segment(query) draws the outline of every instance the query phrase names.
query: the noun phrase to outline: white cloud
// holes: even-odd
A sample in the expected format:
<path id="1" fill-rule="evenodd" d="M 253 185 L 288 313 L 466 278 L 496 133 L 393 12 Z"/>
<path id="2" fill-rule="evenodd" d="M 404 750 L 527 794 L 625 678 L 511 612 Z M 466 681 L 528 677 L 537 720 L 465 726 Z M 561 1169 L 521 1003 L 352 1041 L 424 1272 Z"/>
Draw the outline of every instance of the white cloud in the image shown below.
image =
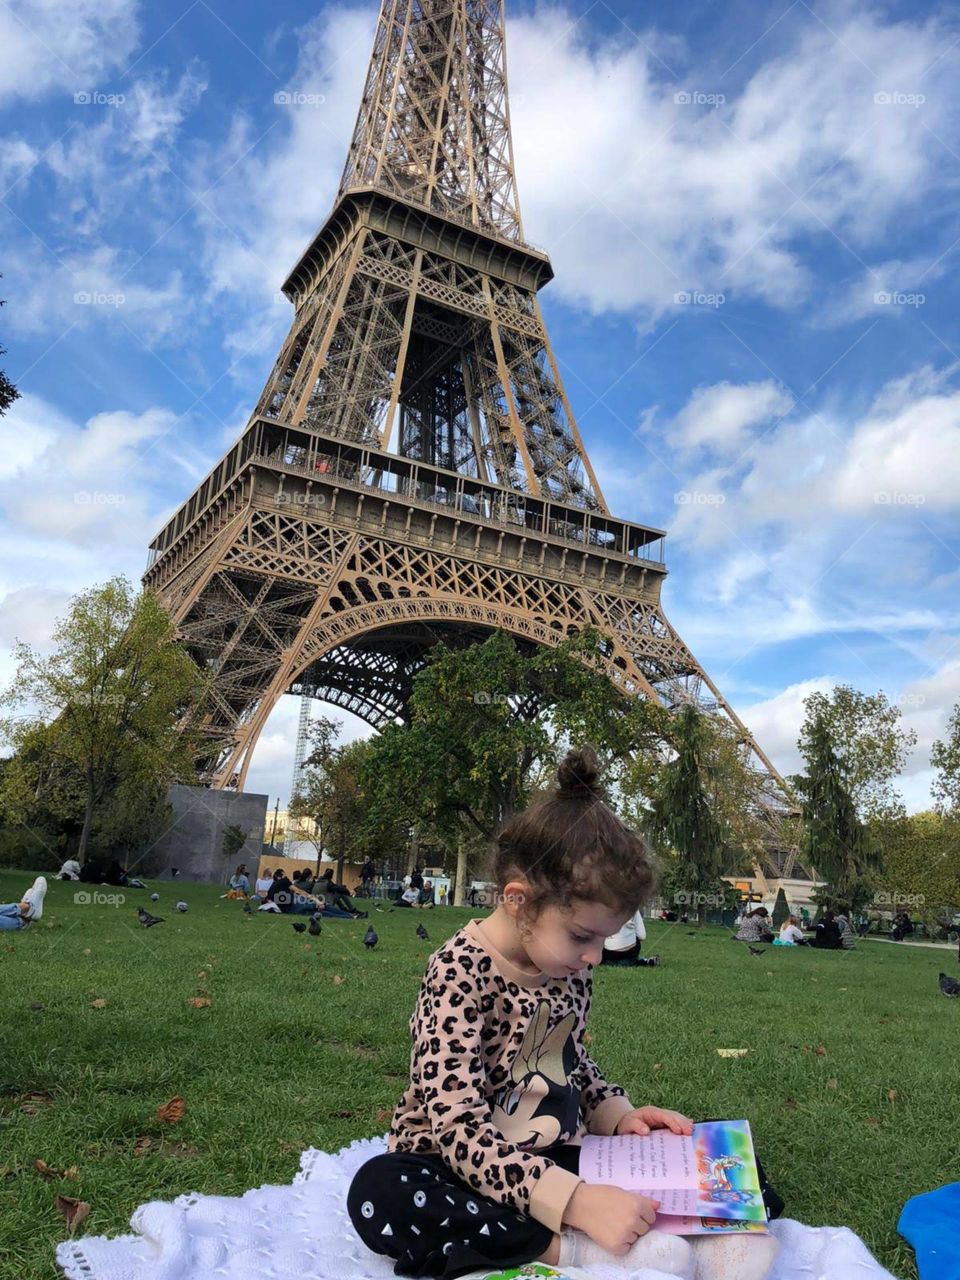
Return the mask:
<path id="1" fill-rule="evenodd" d="M 555 291 L 594 310 L 639 309 L 654 317 L 673 306 L 677 291 L 744 292 L 785 307 L 809 299 L 817 265 L 810 246 L 825 242 L 840 252 L 837 238 L 862 255 L 900 210 L 916 213 L 927 194 L 943 182 L 948 156 L 934 135 L 947 127 L 956 57 L 951 36 L 935 21 L 890 23 L 876 11 L 845 9 L 830 18 L 831 32 L 820 20 L 798 21 L 783 53 L 765 62 L 737 93 L 732 77 L 709 84 L 695 67 L 679 67 L 680 81 L 668 79 L 659 63 L 620 31 L 605 43 L 565 11 L 544 5 L 531 15 L 511 19 L 508 32 L 516 162 L 526 229 L 533 240 L 548 245 L 557 268 Z M 922 108 L 876 103 L 877 85 L 926 93 Z M 697 106 L 696 93 L 725 93 L 727 101 L 716 107 Z M 678 91 L 694 97 L 691 103 L 675 102 Z"/>
<path id="2" fill-rule="evenodd" d="M 32 101 L 57 90 L 72 94 L 96 89 L 101 78 L 125 67 L 137 45 L 139 4 L 134 0 L 9 0 L 0 7 L 0 101 L 18 96 Z"/>
<path id="3" fill-rule="evenodd" d="M 16 467 L 0 485 L 0 499 L 9 525 L 20 539 L 32 540 L 34 554 L 44 548 L 62 553 L 63 545 L 84 550 L 99 546 L 134 551 L 139 565 L 145 560 L 147 543 L 158 522 L 163 500 L 152 490 L 157 458 L 143 447 L 156 444 L 175 427 L 178 417 L 166 409 L 151 409 L 141 414 L 119 411 L 97 414 L 82 426 L 74 423 L 39 397 L 27 393 L 9 410 L 6 421 L 13 435 L 23 434 L 44 442 L 31 453 L 23 453 Z M 104 576 L 102 562 L 83 556 L 81 560 L 90 582 Z M 7 560 L 5 578 L 15 572 L 16 560 Z M 21 559 L 30 552 L 21 547 Z"/>
<path id="4" fill-rule="evenodd" d="M 786 415 L 794 404 L 793 398 L 772 380 L 743 384 L 720 383 L 696 388 L 687 403 L 674 420 L 673 427 L 677 444 L 691 450 L 702 446 L 720 452 L 737 445 L 750 428 L 768 424 Z"/>

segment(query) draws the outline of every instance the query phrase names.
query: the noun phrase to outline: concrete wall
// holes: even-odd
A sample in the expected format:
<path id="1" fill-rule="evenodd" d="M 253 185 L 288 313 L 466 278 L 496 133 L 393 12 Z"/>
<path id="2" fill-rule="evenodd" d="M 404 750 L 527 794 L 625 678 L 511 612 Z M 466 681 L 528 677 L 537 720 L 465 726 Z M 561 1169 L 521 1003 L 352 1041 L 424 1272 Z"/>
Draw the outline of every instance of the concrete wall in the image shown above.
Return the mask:
<path id="1" fill-rule="evenodd" d="M 261 854 L 268 798 L 260 794 L 213 790 L 207 788 L 172 784 L 167 797 L 172 809 L 171 827 L 155 846 L 157 878 L 170 879 L 173 866 L 179 869 L 177 881 L 214 884 L 225 884 L 238 863 L 246 863 L 249 873 L 254 874 Z M 248 836 L 243 848 L 228 859 L 223 852 L 224 831 L 230 826 L 238 826 Z"/>

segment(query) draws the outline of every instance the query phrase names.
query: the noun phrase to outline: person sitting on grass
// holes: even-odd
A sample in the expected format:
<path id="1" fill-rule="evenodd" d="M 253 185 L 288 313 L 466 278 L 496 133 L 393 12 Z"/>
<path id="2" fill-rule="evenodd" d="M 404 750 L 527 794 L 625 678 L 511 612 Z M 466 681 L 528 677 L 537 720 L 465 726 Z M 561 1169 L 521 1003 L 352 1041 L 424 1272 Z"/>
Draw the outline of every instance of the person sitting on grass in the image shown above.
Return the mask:
<path id="1" fill-rule="evenodd" d="M 270 869 L 266 868 L 261 875 L 259 875 L 255 883 L 255 891 L 254 898 L 261 902 L 267 901 L 267 896 L 272 884 L 272 873 Z"/>
<path id="2" fill-rule="evenodd" d="M 418 895 L 418 906 L 421 910 L 435 907 L 435 897 L 434 890 L 431 880 L 426 880 Z"/>
<path id="3" fill-rule="evenodd" d="M 44 896 L 47 890 L 47 882 L 44 876 L 38 876 L 19 902 L 15 903 L 0 904 L 0 931 L 10 931 L 23 929 L 42 916 Z"/>
<path id="4" fill-rule="evenodd" d="M 625 967 L 659 967 L 661 963 L 659 955 L 644 957 L 640 955 L 642 941 L 647 937 L 641 909 L 636 912 L 624 925 L 619 932 L 604 940 L 601 964 Z"/>
<path id="5" fill-rule="evenodd" d="M 757 908 L 743 918 L 735 939 L 751 943 L 762 942 L 769 943 L 773 942 L 774 936 L 771 930 L 769 912 L 762 906 Z"/>
<path id="6" fill-rule="evenodd" d="M 645 1268 L 692 1280 L 765 1280 L 780 1246 L 773 1236 L 700 1237 L 693 1242 L 652 1228 L 660 1202 L 616 1186 L 589 1184 L 579 1176 L 580 1142 L 585 1135 L 646 1135 L 655 1129 L 690 1136 L 694 1121 L 660 1105 L 634 1106 L 621 1086 L 608 1082 L 588 1052 L 585 1033 L 591 998 L 591 969 L 601 961 L 604 939 L 618 932 L 652 890 L 654 862 L 641 835 L 625 826 L 603 799 L 596 752 L 587 747 L 566 753 L 553 791 L 509 820 L 498 834 L 494 873 L 498 905 L 489 917 L 472 919 L 430 955 L 411 1023 L 410 1082 L 393 1114 L 386 1149 L 357 1168 L 347 1193 L 347 1213 L 360 1239 L 373 1253 L 393 1258 L 397 1274 L 452 1278 L 539 1262 L 561 1269 L 603 1264 L 635 1273 Z M 777 1197 L 769 1207 L 773 1217 L 784 1207 Z M 637 1041 L 652 1051 L 638 1022 Z M 772 1194 L 757 1163 L 765 1196 Z"/>
<path id="7" fill-rule="evenodd" d="M 420 891 L 408 885 L 402 892 L 395 902 L 395 907 L 406 908 L 415 908 L 419 903 Z"/>
<path id="8" fill-rule="evenodd" d="M 856 945 L 856 937 L 846 910 L 840 910 L 836 916 L 836 921 L 839 931 L 841 948 L 847 950 L 854 949 Z"/>
<path id="9" fill-rule="evenodd" d="M 798 918 L 791 914 L 781 925 L 778 938 L 774 940 L 776 944 L 782 946 L 807 945 L 807 941 L 799 925 Z"/>
<path id="10" fill-rule="evenodd" d="M 249 892 L 249 879 L 245 864 L 239 864 L 228 882 L 228 892 L 221 897 L 232 900 L 241 899 L 245 900 Z"/>
<path id="11" fill-rule="evenodd" d="M 75 859 L 72 858 L 65 860 L 59 871 L 57 878 L 61 880 L 78 881 L 80 878 L 80 863 Z"/>
<path id="12" fill-rule="evenodd" d="M 368 912 L 362 912 L 355 908 L 347 895 L 346 887 L 333 882 L 333 868 L 328 868 L 316 883 L 318 894 L 322 894 L 326 901 L 327 912 L 334 908 L 333 914 L 343 913 L 354 918 L 368 918 Z"/>
<path id="13" fill-rule="evenodd" d="M 274 871 L 271 884 L 267 892 L 267 900 L 259 906 L 261 911 L 266 911 L 286 913 L 291 909 L 293 896 L 293 885 L 282 868 L 278 868 Z"/>
<path id="14" fill-rule="evenodd" d="M 839 949 L 842 945 L 839 925 L 837 924 L 834 910 L 827 910 L 815 926 L 815 935 L 812 946 L 823 949 Z"/>

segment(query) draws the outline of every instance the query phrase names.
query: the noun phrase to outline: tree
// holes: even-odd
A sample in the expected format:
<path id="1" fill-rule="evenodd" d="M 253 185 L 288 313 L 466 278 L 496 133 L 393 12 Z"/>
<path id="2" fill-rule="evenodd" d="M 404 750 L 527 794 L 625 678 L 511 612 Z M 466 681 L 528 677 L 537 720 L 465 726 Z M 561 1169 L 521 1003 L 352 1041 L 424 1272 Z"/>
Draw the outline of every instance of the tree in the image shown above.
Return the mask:
<path id="1" fill-rule="evenodd" d="M 709 730 L 703 717 L 692 704 L 687 704 L 676 714 L 673 738 L 676 754 L 661 770 L 652 806 L 651 831 L 655 838 L 675 852 L 678 861 L 672 880 L 696 905 L 699 922 L 704 922 L 707 904 L 717 892 L 717 883 L 727 867 L 727 847 L 723 826 L 715 813 L 704 784 L 705 770 L 705 753 Z"/>
<path id="2" fill-rule="evenodd" d="M 77 857 L 84 861 L 94 824 L 115 819 L 121 811 L 144 813 L 164 797 L 169 781 L 194 779 L 194 743 L 181 729 L 182 714 L 202 695 L 205 682 L 198 668 L 175 640 L 173 623 L 153 594 L 135 594 L 123 578 L 115 578 L 75 597 L 53 633 L 54 651 L 44 656 L 23 643 L 16 644 L 17 673 L 3 700 L 8 707 L 29 707 L 32 713 L 21 719 L 7 718 L 2 728 L 17 751 L 0 783 L 0 806 L 13 821 L 27 822 L 37 806 L 78 827 Z M 149 797 L 149 804 L 137 807 L 137 795 Z"/>
<path id="3" fill-rule="evenodd" d="M 810 748 L 814 725 L 822 721 L 835 753 L 842 764 L 846 785 L 860 819 L 865 823 L 904 814 L 902 801 L 892 782 L 903 770 L 908 754 L 917 742 L 916 732 L 900 727 L 901 709 L 891 704 L 881 690 L 870 696 L 844 684 L 834 688 L 829 696 L 817 691 L 803 700 L 806 716 L 800 735 L 800 751 L 805 754 Z"/>
<path id="4" fill-rule="evenodd" d="M 806 773 L 796 778 L 803 805 L 803 845 L 806 856 L 820 878 L 827 882 L 827 890 L 816 895 L 820 904 L 841 905 L 855 911 L 869 901 L 872 893 L 871 872 L 879 867 L 878 851 L 858 815 L 848 783 L 844 764 L 834 747 L 828 716 L 815 715 L 800 739 L 800 748 L 807 765 Z"/>
<path id="5" fill-rule="evenodd" d="M 222 849 L 224 856 L 228 863 L 232 862 L 245 845 L 248 834 L 236 823 L 225 828 L 223 836 Z"/>
<path id="6" fill-rule="evenodd" d="M 303 774 L 289 807 L 290 820 L 311 819 L 305 832 L 317 850 L 318 867 L 324 851 L 337 861 L 337 881 L 342 879 L 344 862 L 360 860 L 368 849 L 369 831 L 365 802 L 360 783 L 361 768 L 370 750 L 367 739 L 337 746 L 341 723 L 322 717 L 312 723 L 310 733 L 312 751 L 305 761 Z"/>
<path id="7" fill-rule="evenodd" d="M 10 380 L 4 371 L 0 369 L 0 416 L 3 416 L 12 403 L 20 396 L 20 392 Z M 0 345 L 0 356 L 6 355 L 6 348 Z M 0 300 L 0 308 L 5 304 L 5 300 Z"/>
<path id="8" fill-rule="evenodd" d="M 946 739 L 933 742 L 931 753 L 931 763 L 938 772 L 932 787 L 937 809 L 942 814 L 960 817 L 960 702 L 954 708 L 948 722 Z"/>
<path id="9" fill-rule="evenodd" d="M 960 824 L 954 818 L 931 811 L 925 811 L 885 824 L 882 829 L 883 851 L 883 868 L 877 879 L 876 904 L 892 911 L 903 908 L 930 921 L 949 919 L 960 909 Z"/>
<path id="10" fill-rule="evenodd" d="M 372 823 L 386 824 L 402 814 L 426 837 L 453 848 L 465 832 L 489 840 L 504 821 L 527 802 L 534 790 L 548 783 L 568 742 L 586 740 L 595 744 L 609 782 L 614 783 L 632 754 L 658 750 L 669 715 L 658 704 L 622 693 L 602 670 L 605 642 L 596 631 L 587 629 L 552 648 L 522 646 L 501 631 L 472 646 L 451 648 L 440 641 L 431 651 L 427 662 L 414 678 L 407 725 L 388 725 L 372 742 L 360 779 Z"/>

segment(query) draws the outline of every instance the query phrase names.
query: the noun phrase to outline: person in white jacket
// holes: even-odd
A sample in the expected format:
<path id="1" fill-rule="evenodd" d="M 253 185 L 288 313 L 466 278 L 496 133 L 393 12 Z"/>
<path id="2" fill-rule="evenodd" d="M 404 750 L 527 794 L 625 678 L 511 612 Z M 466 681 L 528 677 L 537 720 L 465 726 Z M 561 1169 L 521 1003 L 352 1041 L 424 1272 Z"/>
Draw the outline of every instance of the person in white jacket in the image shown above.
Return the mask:
<path id="1" fill-rule="evenodd" d="M 646 966 L 660 966 L 660 958 L 657 954 L 646 958 L 640 955 L 641 943 L 647 937 L 641 910 L 638 909 L 627 921 L 617 933 L 605 939 L 601 960 L 602 964 L 627 967 Z"/>
<path id="2" fill-rule="evenodd" d="M 61 880 L 69 880 L 74 881 L 79 880 L 80 872 L 80 865 L 78 861 L 72 858 L 68 858 L 61 867 L 57 878 Z"/>

